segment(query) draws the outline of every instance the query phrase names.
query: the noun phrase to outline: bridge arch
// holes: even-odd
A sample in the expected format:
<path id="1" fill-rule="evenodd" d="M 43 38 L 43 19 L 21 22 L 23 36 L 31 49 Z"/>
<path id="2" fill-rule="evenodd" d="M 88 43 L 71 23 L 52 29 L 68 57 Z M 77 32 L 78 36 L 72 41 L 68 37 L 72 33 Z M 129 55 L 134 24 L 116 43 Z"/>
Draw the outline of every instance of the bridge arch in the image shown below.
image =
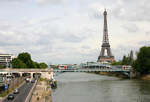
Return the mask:
<path id="1" fill-rule="evenodd" d="M 33 78 L 40 78 L 41 77 L 41 73 L 40 72 L 36 72 L 34 73 L 33 74 Z"/>

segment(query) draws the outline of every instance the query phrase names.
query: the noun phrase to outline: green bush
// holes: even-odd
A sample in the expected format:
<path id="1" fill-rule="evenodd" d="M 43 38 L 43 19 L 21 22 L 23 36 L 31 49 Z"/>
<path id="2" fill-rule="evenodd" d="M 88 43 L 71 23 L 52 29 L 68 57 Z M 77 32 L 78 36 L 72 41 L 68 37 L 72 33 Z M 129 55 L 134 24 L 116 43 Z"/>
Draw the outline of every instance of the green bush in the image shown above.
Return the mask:
<path id="1" fill-rule="evenodd" d="M 5 97 L 7 95 L 9 95 L 7 94 L 11 91 L 8 90 L 6 91 L 2 91 L 4 92 L 0 93 L 0 97 Z"/>
<path id="2" fill-rule="evenodd" d="M 1 66 L 0 64 L 0 69 L 2 69 L 6 67 L 2 65 Z"/>
<path id="3" fill-rule="evenodd" d="M 44 81 L 44 79 L 40 77 L 40 81 Z"/>

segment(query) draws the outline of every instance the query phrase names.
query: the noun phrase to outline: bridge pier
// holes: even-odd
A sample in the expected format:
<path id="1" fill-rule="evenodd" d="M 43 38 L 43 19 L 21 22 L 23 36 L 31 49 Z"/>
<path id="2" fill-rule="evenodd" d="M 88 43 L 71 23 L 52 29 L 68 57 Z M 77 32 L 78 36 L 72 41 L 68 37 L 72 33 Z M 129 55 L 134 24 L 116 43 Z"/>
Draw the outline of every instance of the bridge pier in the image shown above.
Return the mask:
<path id="1" fill-rule="evenodd" d="M 33 72 L 30 73 L 31 79 L 33 79 Z"/>
<path id="2" fill-rule="evenodd" d="M 136 72 L 132 69 L 131 68 L 129 75 L 130 75 L 130 79 L 137 77 L 136 76 Z"/>
<path id="3" fill-rule="evenodd" d="M 23 75 L 23 72 L 19 72 L 20 77 L 24 76 Z"/>
<path id="4" fill-rule="evenodd" d="M 53 76 L 54 72 L 42 72 L 41 75 L 42 78 L 51 79 Z"/>

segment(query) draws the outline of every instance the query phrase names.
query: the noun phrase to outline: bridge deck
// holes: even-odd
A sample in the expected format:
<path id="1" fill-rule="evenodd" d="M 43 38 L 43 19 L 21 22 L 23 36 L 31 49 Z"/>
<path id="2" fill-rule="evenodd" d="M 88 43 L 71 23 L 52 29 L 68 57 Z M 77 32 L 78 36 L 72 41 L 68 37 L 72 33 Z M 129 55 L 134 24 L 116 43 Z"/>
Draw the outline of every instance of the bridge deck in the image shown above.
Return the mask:
<path id="1" fill-rule="evenodd" d="M 56 69 L 52 71 L 57 72 L 130 72 L 130 70 L 128 69 L 120 69 L 116 68 L 114 69 L 74 69 L 62 70 L 58 69 L 56 71 Z"/>

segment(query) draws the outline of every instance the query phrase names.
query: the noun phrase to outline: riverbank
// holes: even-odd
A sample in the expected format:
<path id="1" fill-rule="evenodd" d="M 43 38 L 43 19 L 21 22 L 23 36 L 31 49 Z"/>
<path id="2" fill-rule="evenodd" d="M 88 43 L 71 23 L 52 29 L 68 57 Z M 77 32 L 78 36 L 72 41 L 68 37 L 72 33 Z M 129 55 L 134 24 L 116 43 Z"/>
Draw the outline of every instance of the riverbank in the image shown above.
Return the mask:
<path id="1" fill-rule="evenodd" d="M 95 74 L 105 75 L 109 76 L 120 77 L 118 78 L 128 79 L 129 77 L 121 73 L 117 72 L 95 72 Z"/>
<path id="2" fill-rule="evenodd" d="M 50 88 L 50 84 L 48 80 L 41 78 L 40 79 L 37 84 L 34 91 L 30 102 L 52 102 L 51 92 Z"/>
<path id="3" fill-rule="evenodd" d="M 104 75 L 117 77 L 125 79 L 129 79 L 129 77 L 121 73 L 113 72 L 95 72 L 95 74 L 97 74 Z M 133 78 L 135 79 L 146 80 L 150 80 L 150 74 L 141 75 L 139 74 L 135 77 Z"/>
<path id="4" fill-rule="evenodd" d="M 139 77 L 139 79 L 146 80 L 150 80 L 150 74 L 145 74 L 147 75 L 141 75 L 143 76 Z"/>

